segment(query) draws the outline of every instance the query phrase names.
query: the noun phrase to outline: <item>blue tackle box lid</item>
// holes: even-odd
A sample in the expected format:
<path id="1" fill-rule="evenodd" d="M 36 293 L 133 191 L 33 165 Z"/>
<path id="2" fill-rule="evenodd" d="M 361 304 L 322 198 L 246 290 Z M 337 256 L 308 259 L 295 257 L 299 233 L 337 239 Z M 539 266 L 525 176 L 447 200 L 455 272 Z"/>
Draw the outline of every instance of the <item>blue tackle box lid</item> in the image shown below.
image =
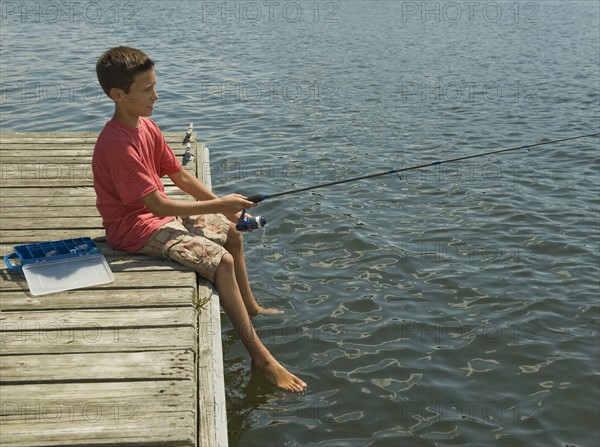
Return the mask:
<path id="1" fill-rule="evenodd" d="M 4 257 L 4 261 L 10 270 L 19 271 L 26 279 L 32 295 L 39 295 L 109 283 L 114 282 L 114 277 L 107 262 L 96 243 L 89 237 L 31 243 L 14 247 L 14 253 Z"/>

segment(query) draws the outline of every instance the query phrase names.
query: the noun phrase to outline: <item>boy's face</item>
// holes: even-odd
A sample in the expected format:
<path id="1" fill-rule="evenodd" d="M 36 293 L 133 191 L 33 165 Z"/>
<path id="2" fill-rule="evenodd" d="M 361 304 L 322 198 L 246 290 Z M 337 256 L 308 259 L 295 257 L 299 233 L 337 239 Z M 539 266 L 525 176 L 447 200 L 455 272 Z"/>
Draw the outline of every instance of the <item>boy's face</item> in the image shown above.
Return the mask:
<path id="1" fill-rule="evenodd" d="M 155 68 L 149 70 L 138 74 L 134 77 L 134 81 L 127 93 L 120 89 L 112 89 L 111 93 L 117 108 L 117 115 L 124 121 L 130 124 L 137 123 L 137 118 L 141 116 L 147 117 L 152 115 L 155 101 L 159 98 L 155 88 L 156 83 Z"/>

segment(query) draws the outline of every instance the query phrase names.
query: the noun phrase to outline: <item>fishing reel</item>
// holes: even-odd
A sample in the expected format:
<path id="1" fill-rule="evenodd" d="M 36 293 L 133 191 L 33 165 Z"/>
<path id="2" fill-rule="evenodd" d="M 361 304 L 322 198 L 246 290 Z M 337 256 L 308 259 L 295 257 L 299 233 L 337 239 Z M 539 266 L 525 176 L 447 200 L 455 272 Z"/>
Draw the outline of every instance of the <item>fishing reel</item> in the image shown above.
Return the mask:
<path id="1" fill-rule="evenodd" d="M 245 214 L 247 210 L 243 210 L 241 215 L 237 222 L 236 227 L 237 231 L 244 232 L 250 232 L 256 229 L 263 228 L 266 223 L 266 218 L 262 215 L 254 217 L 247 217 Z"/>

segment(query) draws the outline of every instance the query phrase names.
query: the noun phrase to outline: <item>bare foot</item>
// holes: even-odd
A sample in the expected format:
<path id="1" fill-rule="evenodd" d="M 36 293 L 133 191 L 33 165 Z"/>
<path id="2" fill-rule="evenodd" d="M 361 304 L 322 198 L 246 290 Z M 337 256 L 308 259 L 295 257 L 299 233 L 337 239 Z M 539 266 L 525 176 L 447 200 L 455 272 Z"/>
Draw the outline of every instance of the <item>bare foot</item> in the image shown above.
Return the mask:
<path id="1" fill-rule="evenodd" d="M 268 363 L 263 367 L 258 367 L 253 360 L 251 364 L 252 371 L 256 374 L 262 377 L 279 388 L 287 391 L 299 393 L 304 392 L 307 388 L 307 384 L 291 373 L 275 360 L 270 363 Z"/>
<path id="2" fill-rule="evenodd" d="M 272 308 L 266 308 L 258 305 L 258 309 L 254 312 L 251 313 L 254 315 L 272 315 L 285 313 L 283 311 L 278 309 Z"/>

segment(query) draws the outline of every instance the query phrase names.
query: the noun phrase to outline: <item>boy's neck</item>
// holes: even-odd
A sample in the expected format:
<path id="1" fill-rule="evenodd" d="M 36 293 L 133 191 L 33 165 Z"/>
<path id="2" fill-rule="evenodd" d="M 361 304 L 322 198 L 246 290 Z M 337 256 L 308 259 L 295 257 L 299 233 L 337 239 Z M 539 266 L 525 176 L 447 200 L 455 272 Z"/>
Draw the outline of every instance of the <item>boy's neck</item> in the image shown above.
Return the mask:
<path id="1" fill-rule="evenodd" d="M 123 113 L 117 108 L 114 114 L 112 119 L 117 121 L 128 126 L 135 128 L 140 128 L 140 117 Z"/>

